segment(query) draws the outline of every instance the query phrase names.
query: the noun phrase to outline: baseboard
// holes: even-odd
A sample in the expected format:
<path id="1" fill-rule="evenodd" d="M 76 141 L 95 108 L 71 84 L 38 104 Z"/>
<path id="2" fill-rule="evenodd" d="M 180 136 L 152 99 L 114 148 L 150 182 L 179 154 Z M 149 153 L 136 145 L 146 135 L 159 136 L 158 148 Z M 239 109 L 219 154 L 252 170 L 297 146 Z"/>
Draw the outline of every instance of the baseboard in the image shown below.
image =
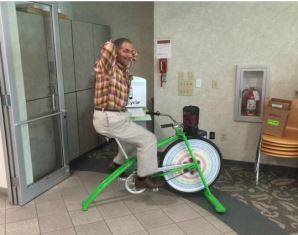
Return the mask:
<path id="1" fill-rule="evenodd" d="M 298 173 L 298 168 L 294 167 L 282 166 L 268 164 L 262 163 L 260 165 L 260 170 L 269 171 L 278 171 L 292 173 Z M 223 162 L 224 165 L 236 165 L 247 168 L 251 168 L 253 171 L 255 168 L 255 163 L 253 162 L 248 162 L 233 160 L 224 159 Z"/>
<path id="2" fill-rule="evenodd" d="M 8 190 L 5 188 L 0 187 L 0 195 L 2 195 L 7 196 L 8 194 Z"/>
<path id="3" fill-rule="evenodd" d="M 260 170 L 265 171 L 272 171 L 270 170 L 279 171 L 283 171 L 291 173 L 298 173 L 298 168 L 294 167 L 282 166 L 273 165 L 264 163 L 261 163 L 260 166 Z M 232 165 L 244 167 L 247 169 L 251 169 L 253 172 L 255 169 L 255 163 L 253 162 L 239 161 L 235 160 L 223 159 L 223 165 Z M 81 161 L 81 159 L 87 156 L 91 153 L 100 149 L 115 141 L 113 139 L 108 143 L 104 143 L 102 146 L 98 147 L 97 147 L 82 155 L 74 159 L 70 162 L 70 165 L 74 164 L 77 162 Z M 160 151 L 159 150 L 157 154 L 160 160 L 163 154 L 164 153 Z"/>
<path id="4" fill-rule="evenodd" d="M 260 166 L 260 170 L 269 171 L 273 170 L 276 171 L 285 171 L 290 173 L 294 173 L 298 174 L 298 168 L 294 167 L 282 166 L 273 165 L 264 163 L 261 163 Z M 235 160 L 223 159 L 223 165 L 232 165 L 244 167 L 247 169 L 251 169 L 253 172 L 255 169 L 255 163 L 253 162 L 239 161 Z M 162 152 L 158 152 L 158 156 L 160 157 L 162 156 Z"/>

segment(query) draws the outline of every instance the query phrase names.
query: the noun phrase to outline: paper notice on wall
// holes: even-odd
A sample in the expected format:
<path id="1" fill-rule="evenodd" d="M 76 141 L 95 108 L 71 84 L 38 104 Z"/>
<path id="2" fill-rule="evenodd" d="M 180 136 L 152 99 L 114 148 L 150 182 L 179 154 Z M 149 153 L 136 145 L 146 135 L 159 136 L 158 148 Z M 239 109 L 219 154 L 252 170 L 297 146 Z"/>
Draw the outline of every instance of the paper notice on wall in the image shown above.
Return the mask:
<path id="1" fill-rule="evenodd" d="M 156 51 L 156 55 L 157 59 L 164 58 L 171 58 L 171 44 L 170 40 L 157 40 Z"/>

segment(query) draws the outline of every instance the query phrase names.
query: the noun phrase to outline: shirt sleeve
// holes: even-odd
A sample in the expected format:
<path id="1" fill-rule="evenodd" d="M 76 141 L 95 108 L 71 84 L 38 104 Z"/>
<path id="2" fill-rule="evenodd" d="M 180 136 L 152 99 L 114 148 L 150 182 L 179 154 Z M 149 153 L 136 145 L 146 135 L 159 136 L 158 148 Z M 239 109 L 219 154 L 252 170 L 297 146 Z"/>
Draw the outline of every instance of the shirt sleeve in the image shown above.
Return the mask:
<path id="1" fill-rule="evenodd" d="M 97 73 L 99 72 L 110 73 L 112 69 L 116 62 L 116 48 L 114 44 L 110 41 L 107 41 L 102 47 L 100 51 L 101 56 L 100 57 L 96 62 L 93 67 L 93 70 Z"/>

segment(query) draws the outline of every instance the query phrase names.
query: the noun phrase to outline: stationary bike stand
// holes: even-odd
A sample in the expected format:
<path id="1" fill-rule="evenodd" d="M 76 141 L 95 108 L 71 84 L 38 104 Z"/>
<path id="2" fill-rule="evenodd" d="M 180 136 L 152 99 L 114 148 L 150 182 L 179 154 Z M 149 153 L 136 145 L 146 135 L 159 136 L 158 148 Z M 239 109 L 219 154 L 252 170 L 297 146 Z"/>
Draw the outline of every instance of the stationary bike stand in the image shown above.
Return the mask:
<path id="1" fill-rule="evenodd" d="M 82 210 L 87 212 L 90 205 L 90 204 L 94 202 L 94 201 L 99 195 L 101 193 L 109 186 L 115 181 L 117 180 L 119 176 L 134 165 L 136 164 L 137 160 L 136 156 L 129 159 L 121 144 L 117 138 L 115 138 L 116 141 L 120 149 L 124 155 L 127 160 L 124 164 L 107 177 L 104 181 L 100 183 L 98 187 L 82 202 Z M 226 211 L 225 207 L 223 206 L 211 192 L 205 179 L 201 168 L 198 162 L 196 164 L 199 176 L 202 181 L 204 188 L 203 194 L 204 196 L 211 204 L 218 213 L 225 213 Z M 192 156 L 193 154 L 189 145 L 188 143 L 187 147 L 190 151 L 190 152 Z"/>

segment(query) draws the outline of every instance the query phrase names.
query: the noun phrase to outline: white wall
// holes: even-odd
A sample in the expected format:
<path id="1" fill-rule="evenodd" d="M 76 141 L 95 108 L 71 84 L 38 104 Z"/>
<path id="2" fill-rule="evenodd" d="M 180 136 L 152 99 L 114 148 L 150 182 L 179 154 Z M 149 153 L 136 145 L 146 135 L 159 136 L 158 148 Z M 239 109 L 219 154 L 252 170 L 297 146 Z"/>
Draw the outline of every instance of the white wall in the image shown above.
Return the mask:
<path id="1" fill-rule="evenodd" d="M 0 189 L 2 188 L 7 189 L 7 182 L 6 173 L 4 157 L 2 137 L 1 133 L 0 134 Z M 1 129 L 0 131 L 1 132 Z"/>
<path id="2" fill-rule="evenodd" d="M 235 86 L 235 64 L 270 64 L 272 69 L 272 77 L 270 95 L 274 97 L 289 99 L 294 98 L 294 90 L 298 90 L 298 2 L 293 2 L 154 2 L 154 39 L 171 39 L 172 45 L 172 57 L 169 62 L 168 82 L 162 89 L 159 84 L 159 75 L 157 71 L 157 62 L 155 62 L 155 81 L 154 86 L 155 110 L 172 114 L 177 120 L 182 120 L 182 108 L 186 105 L 196 105 L 200 107 L 200 128 L 210 131 L 215 131 L 216 135 L 215 143 L 219 146 L 225 159 L 253 162 L 255 158 L 256 147 L 261 125 L 257 123 L 234 122 L 233 117 Z M 194 96 L 178 96 L 177 82 L 179 71 L 185 72 L 192 71 L 196 79 L 202 79 L 202 88 L 196 89 Z M 285 160 L 279 159 L 275 160 L 271 158 L 265 162 L 293 166 L 298 166 L 297 160 Z M 155 128 L 159 139 L 173 132 L 170 130 L 160 130 L 156 124 Z M 218 89 L 212 89 L 211 83 L 214 79 L 218 80 Z M 221 134 L 227 135 L 227 140 L 221 140 Z"/>

